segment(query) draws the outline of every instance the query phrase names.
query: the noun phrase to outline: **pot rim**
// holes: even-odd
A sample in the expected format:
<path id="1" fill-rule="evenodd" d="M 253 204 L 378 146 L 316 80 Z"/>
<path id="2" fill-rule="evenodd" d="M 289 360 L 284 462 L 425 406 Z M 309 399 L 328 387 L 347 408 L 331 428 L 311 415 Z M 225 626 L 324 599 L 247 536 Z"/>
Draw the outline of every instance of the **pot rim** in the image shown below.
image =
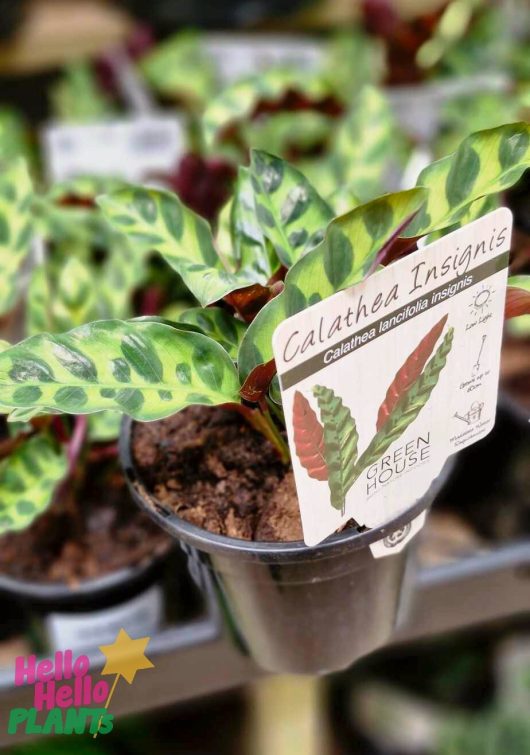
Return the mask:
<path id="1" fill-rule="evenodd" d="M 346 530 L 332 535 L 316 546 L 307 546 L 303 540 L 283 542 L 273 541 L 250 541 L 212 533 L 186 521 L 153 497 L 140 490 L 140 478 L 132 457 L 132 431 L 134 420 L 124 415 L 119 442 L 119 455 L 125 477 L 133 498 L 140 507 L 160 526 L 176 538 L 201 551 L 239 557 L 246 556 L 263 560 L 283 560 L 304 561 L 333 556 L 345 550 L 358 549 L 371 545 L 402 527 L 427 509 L 449 478 L 455 462 L 454 454 L 447 459 L 440 472 L 423 496 L 402 513 L 380 526 L 361 532 L 354 530 Z"/>
<path id="2" fill-rule="evenodd" d="M 40 601 L 56 601 L 65 603 L 87 596 L 96 597 L 103 593 L 108 592 L 128 582 L 133 582 L 147 574 L 164 556 L 154 556 L 146 562 L 132 566 L 122 568 L 95 578 L 82 580 L 74 586 L 64 582 L 43 583 L 11 576 L 5 573 L 0 573 L 0 591 L 8 592 L 16 596 L 34 599 Z"/>

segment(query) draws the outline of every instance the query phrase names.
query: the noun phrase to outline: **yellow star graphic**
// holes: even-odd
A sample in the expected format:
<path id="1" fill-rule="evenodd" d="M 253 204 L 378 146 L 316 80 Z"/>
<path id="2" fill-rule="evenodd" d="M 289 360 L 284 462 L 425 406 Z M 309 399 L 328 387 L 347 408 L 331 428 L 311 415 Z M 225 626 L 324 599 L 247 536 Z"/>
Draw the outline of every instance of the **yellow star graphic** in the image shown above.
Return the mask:
<path id="1" fill-rule="evenodd" d="M 101 672 L 102 675 L 108 675 L 115 674 L 123 676 L 130 685 L 133 681 L 138 670 L 153 668 L 154 664 L 146 657 L 145 650 L 150 638 L 146 637 L 136 639 L 132 639 L 122 627 L 119 632 L 115 641 L 109 645 L 100 646 L 99 648 L 105 656 L 107 660 Z"/>

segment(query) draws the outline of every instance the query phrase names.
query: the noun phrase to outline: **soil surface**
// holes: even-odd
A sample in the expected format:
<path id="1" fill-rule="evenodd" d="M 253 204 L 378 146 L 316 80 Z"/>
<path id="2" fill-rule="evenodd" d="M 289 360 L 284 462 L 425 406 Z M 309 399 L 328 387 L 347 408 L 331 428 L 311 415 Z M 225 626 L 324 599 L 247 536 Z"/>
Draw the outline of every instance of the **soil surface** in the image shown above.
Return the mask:
<path id="1" fill-rule="evenodd" d="M 281 463 L 273 447 L 238 414 L 225 409 L 192 406 L 167 419 L 157 422 L 133 425 L 133 458 L 148 493 L 164 506 L 173 510 L 185 520 L 211 532 L 247 540 L 272 541 L 302 540 L 302 530 L 292 469 Z"/>
<path id="2" fill-rule="evenodd" d="M 74 497 L 65 485 L 52 505 L 26 530 L 5 535 L 0 538 L 0 571 L 16 578 L 43 583 L 63 582 L 73 586 L 83 580 L 93 579 L 126 567 L 146 564 L 156 555 L 166 553 L 172 540 L 132 502 L 123 477 L 113 462 L 88 466 L 85 482 Z"/>

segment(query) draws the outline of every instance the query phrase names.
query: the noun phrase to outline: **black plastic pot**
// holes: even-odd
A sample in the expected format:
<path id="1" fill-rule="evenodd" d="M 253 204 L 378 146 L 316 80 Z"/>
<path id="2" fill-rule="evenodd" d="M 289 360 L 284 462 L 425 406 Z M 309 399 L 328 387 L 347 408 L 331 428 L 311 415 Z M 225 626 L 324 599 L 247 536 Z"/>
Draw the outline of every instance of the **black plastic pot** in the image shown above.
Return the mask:
<path id="1" fill-rule="evenodd" d="M 135 500 L 157 523 L 178 540 L 187 555 L 193 573 L 199 569 L 205 579 L 213 578 L 221 590 L 232 618 L 251 655 L 266 670 L 284 673 L 327 673 L 343 669 L 362 656 L 385 644 L 391 635 L 403 610 L 411 582 L 408 573 L 414 565 L 413 553 L 415 538 L 401 552 L 379 559 L 373 557 L 369 546 L 402 528 L 429 507 L 452 467 L 450 461 L 424 497 L 411 506 L 406 513 L 390 521 L 384 526 L 360 533 L 355 530 L 347 530 L 331 537 L 317 547 L 308 547 L 301 541 L 284 543 L 251 542 L 213 534 L 184 521 L 157 501 L 147 497 L 131 458 L 130 443 L 132 422 L 125 418 L 122 428 L 120 454 L 125 474 Z"/>
<path id="2" fill-rule="evenodd" d="M 24 608 L 30 633 L 38 651 L 45 652 L 68 649 L 88 651 L 113 640 L 122 626 L 133 637 L 151 634 L 158 629 L 159 619 L 163 612 L 163 595 L 158 583 L 162 568 L 160 558 L 142 565 L 123 569 L 95 579 L 82 581 L 75 588 L 63 583 L 40 583 L 23 580 L 0 573 L 0 592 L 14 597 Z M 148 615 L 150 607 L 157 607 L 157 615 Z"/>

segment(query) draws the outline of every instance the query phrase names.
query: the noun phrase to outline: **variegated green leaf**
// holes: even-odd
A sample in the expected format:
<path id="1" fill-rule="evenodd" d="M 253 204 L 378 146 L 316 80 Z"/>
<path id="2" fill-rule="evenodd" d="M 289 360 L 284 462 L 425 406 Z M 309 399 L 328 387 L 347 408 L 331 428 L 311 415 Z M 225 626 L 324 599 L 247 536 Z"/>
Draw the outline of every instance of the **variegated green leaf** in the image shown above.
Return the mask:
<path id="1" fill-rule="evenodd" d="M 48 507 L 51 502 L 57 485 L 66 474 L 68 465 L 64 448 L 60 447 L 49 437 L 41 435 L 33 437 L 26 441 L 0 463 L 0 534 L 25 528 Z"/>
<path id="2" fill-rule="evenodd" d="M 255 75 L 241 80 L 228 87 L 212 100 L 204 112 L 202 123 L 205 141 L 208 146 L 212 146 L 228 128 L 247 120 L 260 102 L 277 102 L 289 91 L 299 92 L 312 101 L 318 102 L 329 95 L 330 88 L 324 77 L 310 72 L 304 72 L 297 69 L 281 68 L 272 68 L 259 75 Z"/>
<path id="3" fill-rule="evenodd" d="M 360 25 L 332 36 L 326 46 L 324 64 L 324 74 L 339 96 L 348 100 L 355 96 L 361 87 L 367 83 L 376 84 L 380 83 L 384 76 L 386 68 L 384 42 L 376 37 L 365 32 Z"/>
<path id="4" fill-rule="evenodd" d="M 238 359 L 240 373 L 244 380 L 257 365 L 266 363 L 273 358 L 272 345 L 272 335 L 277 326 L 286 318 L 363 279 L 378 253 L 388 240 L 401 231 L 404 225 L 424 203 L 426 194 L 421 188 L 390 194 L 358 207 L 347 214 L 334 220 L 328 227 L 324 241 L 295 264 L 286 276 L 285 289 L 262 309 L 249 327 L 242 342 Z"/>
<path id="5" fill-rule="evenodd" d="M 248 168 L 240 167 L 233 198 L 229 208 L 228 229 L 228 237 L 225 242 L 226 247 L 230 246 L 231 261 L 235 270 L 252 270 L 256 282 L 265 285 L 280 264 L 278 258 L 268 242 L 264 234 L 257 216 L 255 197 L 250 173 Z"/>
<path id="6" fill-rule="evenodd" d="M 32 271 L 28 287 L 26 309 L 26 320 L 25 324 L 27 333 L 29 336 L 44 332 L 52 331 L 56 330 L 52 313 L 52 295 L 50 282 L 45 265 L 41 265 Z"/>
<path id="7" fill-rule="evenodd" d="M 250 175 L 254 191 L 256 215 L 264 235 L 271 242 L 278 257 L 286 267 L 290 267 L 304 254 L 321 242 L 326 227 L 333 217 L 331 209 L 300 172 L 283 160 L 267 153 L 253 150 L 251 160 Z"/>
<path id="8" fill-rule="evenodd" d="M 266 118 L 260 118 L 253 120 L 248 120 L 241 124 L 241 131 L 243 142 L 251 148 L 262 150 L 275 154 L 284 155 L 292 151 L 304 154 L 316 150 L 330 139 L 336 118 L 314 110 L 280 111 L 273 113 Z"/>
<path id="9" fill-rule="evenodd" d="M 359 93 L 350 110 L 343 120 L 334 139 L 330 160 L 337 185 L 347 185 L 362 202 L 372 199 L 381 191 L 383 178 L 395 153 L 397 126 L 389 103 L 383 93 L 374 87 L 365 86 Z"/>
<path id="10" fill-rule="evenodd" d="M 74 198 L 78 200 L 85 200 L 89 201 L 94 200 L 99 194 L 115 192 L 127 186 L 126 182 L 121 179 L 110 176 L 86 175 L 81 176 L 76 176 L 54 183 L 46 193 L 46 197 L 51 201 L 58 202 Z"/>
<path id="11" fill-rule="evenodd" d="M 245 324 L 235 318 L 225 310 L 216 307 L 202 308 L 197 307 L 185 310 L 179 317 L 177 325 L 183 323 L 197 327 L 199 331 L 213 339 L 223 347 L 235 361 L 237 357 L 239 347 L 246 330 Z"/>
<path id="12" fill-rule="evenodd" d="M 101 89 L 89 63 L 83 62 L 75 62 L 66 67 L 62 77 L 53 87 L 50 94 L 52 107 L 55 117 L 61 122 L 84 123 L 100 120 L 112 114 L 113 108 L 105 92 Z"/>
<path id="13" fill-rule="evenodd" d="M 200 38 L 194 31 L 182 31 L 165 40 L 144 56 L 140 62 L 139 67 L 141 72 L 149 84 L 155 91 L 164 96 L 198 105 L 202 105 L 210 99 L 216 87 L 216 77 L 213 64 L 201 44 Z"/>
<path id="14" fill-rule="evenodd" d="M 336 216 L 342 215 L 347 213 L 361 204 L 356 194 L 350 186 L 341 186 L 332 193 L 328 198 L 328 202 L 332 207 Z"/>
<path id="15" fill-rule="evenodd" d="M 93 442 L 108 442 L 119 438 L 122 416 L 119 412 L 107 411 L 103 411 L 89 415 L 88 420 L 88 437 Z"/>
<path id="16" fill-rule="evenodd" d="M 235 274 L 226 270 L 215 248 L 210 228 L 207 222 L 188 208 L 174 195 L 166 191 L 138 187 L 99 197 L 98 201 L 109 222 L 117 232 L 124 234 L 129 242 L 141 251 L 157 250 L 164 258 L 181 276 L 186 286 L 203 306 L 216 302 L 231 291 L 255 283 L 255 277 L 248 271 L 241 271 Z"/>
<path id="17" fill-rule="evenodd" d="M 423 170 L 418 178 L 417 185 L 425 187 L 429 190 L 428 202 L 405 232 L 405 236 L 410 237 L 424 235 L 436 230 L 441 230 L 458 222 L 471 204 L 482 197 L 502 191 L 515 183 L 530 165 L 530 124 L 520 122 L 474 133 L 465 139 L 455 153 L 433 163 Z"/>
<path id="18" fill-rule="evenodd" d="M 134 291 L 143 284 L 147 276 L 147 253 L 132 248 L 125 237 L 111 239 L 107 248 L 107 257 L 99 270 L 94 273 L 95 284 L 99 300 L 99 316 L 104 319 L 128 319 L 132 314 L 132 302 Z"/>
<path id="19" fill-rule="evenodd" d="M 458 222 L 450 226 L 439 231 L 435 231 L 427 236 L 425 240 L 426 244 L 431 243 L 440 238 L 472 222 L 498 208 L 500 204 L 499 195 L 493 194 L 481 198 L 469 205 L 463 213 Z"/>
<path id="20" fill-rule="evenodd" d="M 21 156 L 29 160 L 30 154 L 30 150 L 27 127 L 20 114 L 15 110 L 4 105 L 0 107 L 0 161 L 4 162 L 9 161 Z"/>
<path id="21" fill-rule="evenodd" d="M 26 162 L 23 158 L 18 158 L 7 165 L 3 166 L 0 172 L 0 315 L 8 311 L 13 307 L 20 292 L 18 281 L 18 276 L 22 265 L 28 255 L 33 237 L 33 221 L 31 207 L 33 196 L 33 189 Z"/>
<path id="22" fill-rule="evenodd" d="M 95 287 L 91 268 L 75 257 L 71 257 L 66 263 L 61 271 L 55 289 L 51 306 L 52 319 L 54 331 L 68 330 L 77 326 L 82 325 L 98 317 L 98 292 Z"/>
<path id="23" fill-rule="evenodd" d="M 31 337 L 0 354 L 0 403 L 5 406 L 20 407 L 44 407 L 68 413 L 87 414 L 103 410 L 120 411 L 139 420 L 152 420 L 166 417 L 191 404 L 220 404 L 239 401 L 239 382 L 233 362 L 221 346 L 202 334 L 182 331 L 158 322 L 106 320 L 92 323 L 59 335 L 45 334 Z"/>

